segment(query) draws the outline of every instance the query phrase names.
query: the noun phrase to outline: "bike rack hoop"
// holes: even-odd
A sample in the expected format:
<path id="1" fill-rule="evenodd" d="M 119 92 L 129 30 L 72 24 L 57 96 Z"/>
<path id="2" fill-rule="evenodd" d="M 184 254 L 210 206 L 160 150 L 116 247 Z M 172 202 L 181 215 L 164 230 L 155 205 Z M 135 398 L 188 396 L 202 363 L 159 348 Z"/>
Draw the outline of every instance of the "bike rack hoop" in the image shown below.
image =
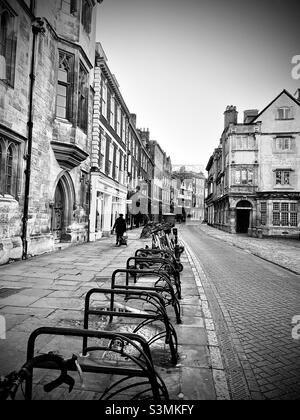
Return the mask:
<path id="1" fill-rule="evenodd" d="M 136 290 L 112 289 L 114 288 L 108 289 L 100 288 L 102 289 L 91 289 L 87 294 L 85 299 L 84 320 L 84 328 L 89 329 L 89 315 L 104 316 L 109 316 L 109 322 L 112 322 L 113 317 L 132 318 L 144 320 L 135 328 L 135 333 L 144 326 L 153 322 L 159 321 L 164 324 L 165 330 L 160 333 L 160 338 L 165 337 L 170 349 L 171 359 L 174 364 L 177 362 L 178 356 L 177 350 L 178 344 L 176 331 L 170 321 L 166 312 L 163 297 L 158 293 L 153 291 Z M 150 304 L 153 309 L 147 312 L 121 312 L 114 310 L 114 297 L 117 295 L 122 295 L 130 299 L 140 300 Z M 91 296 L 95 294 L 109 294 L 111 295 L 109 311 L 101 309 L 90 309 Z M 87 355 L 88 351 L 91 351 L 87 344 L 88 342 L 88 337 L 84 337 L 82 352 L 84 356 Z"/>
<path id="2" fill-rule="evenodd" d="M 170 296 L 170 301 L 175 311 L 176 318 L 178 323 L 181 323 L 180 318 L 180 307 L 178 299 L 181 299 L 181 286 L 178 281 L 174 280 L 174 286 L 170 277 L 168 273 L 162 271 L 151 269 L 153 270 L 144 270 L 129 268 L 130 269 L 118 269 L 113 272 L 111 280 L 111 288 L 133 289 L 129 286 L 130 276 L 132 276 L 134 280 L 134 285 L 137 290 L 151 290 L 155 291 L 160 294 L 167 292 Z M 141 275 L 142 277 L 149 276 L 157 278 L 153 287 L 147 287 L 137 284 L 137 275 Z M 116 278 L 118 274 L 125 274 L 125 285 L 117 285 Z M 170 303 L 165 301 L 166 305 Z M 175 286 L 176 291 L 175 293 L 174 287 Z"/>
<path id="3" fill-rule="evenodd" d="M 178 270 L 174 266 L 171 262 L 162 258 L 154 257 L 150 258 L 146 257 L 130 257 L 127 261 L 126 266 L 126 270 L 137 270 L 136 272 L 132 271 L 132 275 L 136 283 L 137 275 L 138 274 L 146 275 L 144 273 L 151 275 L 157 274 L 158 276 L 161 273 L 165 275 L 165 278 L 169 278 L 171 281 L 170 276 L 173 277 L 178 299 L 181 299 L 181 289 L 180 274 Z M 161 267 L 155 267 L 149 270 L 148 271 L 137 267 L 138 264 L 142 264 L 145 263 L 161 264 Z M 165 270 L 165 267 L 170 267 L 171 273 Z M 135 262 L 133 266 L 130 265 L 131 262 Z M 150 273 L 151 270 L 153 274 Z M 126 277 L 128 278 L 128 273 Z"/>
<path id="4" fill-rule="evenodd" d="M 174 265 L 178 267 L 179 265 L 179 260 L 177 260 L 175 255 L 171 250 L 167 249 L 158 249 L 144 248 L 140 248 L 135 251 L 135 255 L 136 257 L 140 256 L 151 255 L 157 255 L 162 257 L 163 258 L 167 258 L 166 255 L 171 259 Z"/>
<path id="5" fill-rule="evenodd" d="M 102 366 L 98 364 L 96 366 L 83 364 L 80 365 L 83 372 L 122 375 L 127 379 L 134 377 L 141 377 L 146 378 L 149 382 L 153 397 L 155 400 L 168 399 L 168 393 L 164 383 L 160 376 L 156 373 L 153 362 L 149 346 L 145 339 L 140 335 L 132 333 L 119 333 L 108 331 L 98 331 L 92 330 L 52 327 L 43 327 L 36 330 L 30 335 L 27 346 L 27 361 L 29 361 L 34 357 L 36 340 L 39 336 L 44 335 L 62 336 L 88 338 L 93 338 L 113 340 L 122 340 L 128 343 L 136 349 L 140 354 L 140 358 L 136 359 L 136 364 L 137 368 L 127 368 L 119 366 Z M 25 387 L 25 400 L 32 400 L 33 368 L 26 380 Z M 38 368 L 53 369 L 57 369 L 46 364 L 45 366 L 39 364 Z M 120 352 L 110 348 L 109 351 Z M 135 359 L 131 358 L 134 362 Z M 75 371 L 75 368 L 71 370 Z M 120 392 L 126 388 L 123 388 Z"/>

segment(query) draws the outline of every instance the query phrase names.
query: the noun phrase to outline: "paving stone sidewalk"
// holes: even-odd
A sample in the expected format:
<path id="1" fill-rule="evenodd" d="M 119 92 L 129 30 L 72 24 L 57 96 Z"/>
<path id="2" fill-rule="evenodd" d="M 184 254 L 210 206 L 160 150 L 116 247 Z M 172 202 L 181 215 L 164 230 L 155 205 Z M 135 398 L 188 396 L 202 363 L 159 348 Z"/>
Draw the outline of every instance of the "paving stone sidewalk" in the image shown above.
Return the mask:
<path id="1" fill-rule="evenodd" d="M 252 253 L 252 254 L 290 270 L 297 274 L 300 274 L 300 241 L 295 239 L 278 239 L 276 238 L 272 239 L 264 238 L 262 239 L 250 237 L 246 235 L 235 234 L 231 234 L 212 227 L 202 223 L 198 228 L 205 233 L 217 239 L 225 241 L 232 245 Z"/>
<path id="2" fill-rule="evenodd" d="M 0 316 L 5 317 L 7 331 L 5 340 L 0 340 L 0 374 L 6 374 L 20 367 L 25 362 L 27 340 L 32 331 L 42 326 L 55 326 L 76 328 L 82 328 L 84 299 L 87 292 L 94 287 L 110 287 L 110 275 L 116 268 L 125 268 L 125 261 L 140 247 L 144 247 L 147 241 L 139 239 L 140 230 L 129 231 L 128 247 L 114 247 L 114 238 L 107 238 L 97 242 L 70 247 L 57 252 L 36 257 L 26 261 L 21 261 L 0 267 Z M 181 277 L 183 298 L 181 302 L 183 324 L 175 326 L 178 337 L 180 359 L 177 366 L 163 365 L 155 366 L 167 385 L 171 400 L 214 400 L 218 398 L 218 385 L 213 373 L 211 356 L 208 343 L 208 332 L 204 320 L 205 319 L 193 269 L 187 255 L 183 254 L 182 259 L 184 270 Z M 106 383 L 103 379 L 89 378 L 89 386 L 84 390 L 78 387 L 69 395 L 63 387 L 50 394 L 50 399 L 97 399 L 97 387 L 104 387 Z M 68 338 L 47 337 L 40 338 L 37 344 L 37 352 L 43 352 L 53 350 L 61 352 L 68 357 L 74 350 L 74 343 Z M 47 378 L 46 374 L 37 380 L 44 384 Z M 94 282 L 95 275 L 102 280 Z"/>

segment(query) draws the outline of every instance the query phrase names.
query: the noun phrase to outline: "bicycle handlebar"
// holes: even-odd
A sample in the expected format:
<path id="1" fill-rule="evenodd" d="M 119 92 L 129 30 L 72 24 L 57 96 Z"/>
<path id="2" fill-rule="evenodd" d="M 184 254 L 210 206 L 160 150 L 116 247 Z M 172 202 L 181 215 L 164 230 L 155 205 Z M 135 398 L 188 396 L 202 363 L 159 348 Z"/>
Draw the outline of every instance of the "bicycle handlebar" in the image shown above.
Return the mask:
<path id="1" fill-rule="evenodd" d="M 61 356 L 50 352 L 50 353 L 37 356 L 26 362 L 18 372 L 12 372 L 5 377 L 0 379 L 0 400 L 5 400 L 10 397 L 13 401 L 14 400 L 19 387 L 23 381 L 30 377 L 32 373 L 32 369 L 48 363 L 53 364 L 62 372 L 59 377 L 48 384 L 44 385 L 44 391 L 48 393 L 52 391 L 56 388 L 65 383 L 69 386 L 69 392 L 71 392 L 74 386 L 75 381 L 72 377 L 68 375 L 68 371 L 77 369 L 80 375 L 81 371 L 77 361 L 77 356 L 73 354 L 70 359 L 65 359 Z"/>

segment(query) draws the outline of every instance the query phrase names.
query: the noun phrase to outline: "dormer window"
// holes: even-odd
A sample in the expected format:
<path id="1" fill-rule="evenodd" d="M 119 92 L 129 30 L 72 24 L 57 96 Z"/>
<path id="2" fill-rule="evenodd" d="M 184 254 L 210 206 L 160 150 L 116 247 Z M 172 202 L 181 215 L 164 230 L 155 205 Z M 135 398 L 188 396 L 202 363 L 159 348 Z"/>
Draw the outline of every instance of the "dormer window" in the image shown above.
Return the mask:
<path id="1" fill-rule="evenodd" d="M 289 107 L 281 107 L 277 109 L 277 119 L 282 120 L 292 119 L 292 109 Z"/>

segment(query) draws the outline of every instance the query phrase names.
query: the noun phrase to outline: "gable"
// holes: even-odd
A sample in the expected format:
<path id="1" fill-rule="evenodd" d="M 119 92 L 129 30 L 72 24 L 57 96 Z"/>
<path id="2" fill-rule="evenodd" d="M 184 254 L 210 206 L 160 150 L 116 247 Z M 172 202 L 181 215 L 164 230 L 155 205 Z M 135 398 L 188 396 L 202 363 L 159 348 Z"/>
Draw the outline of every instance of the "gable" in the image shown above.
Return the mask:
<path id="1" fill-rule="evenodd" d="M 252 120 L 250 124 L 254 123 L 258 121 L 261 121 L 266 118 L 269 113 L 270 115 L 270 111 L 275 117 L 275 113 L 276 115 L 278 109 L 283 107 L 287 107 L 291 109 L 291 118 L 295 118 L 298 114 L 300 111 L 300 104 L 295 97 L 292 96 L 288 91 L 284 90 L 270 103 Z"/>
<path id="2" fill-rule="evenodd" d="M 286 91 L 284 91 L 278 96 L 262 111 L 259 114 L 250 124 L 257 122 L 262 122 L 262 131 L 271 133 L 272 132 L 278 133 L 299 132 L 300 130 L 300 103 Z"/>

